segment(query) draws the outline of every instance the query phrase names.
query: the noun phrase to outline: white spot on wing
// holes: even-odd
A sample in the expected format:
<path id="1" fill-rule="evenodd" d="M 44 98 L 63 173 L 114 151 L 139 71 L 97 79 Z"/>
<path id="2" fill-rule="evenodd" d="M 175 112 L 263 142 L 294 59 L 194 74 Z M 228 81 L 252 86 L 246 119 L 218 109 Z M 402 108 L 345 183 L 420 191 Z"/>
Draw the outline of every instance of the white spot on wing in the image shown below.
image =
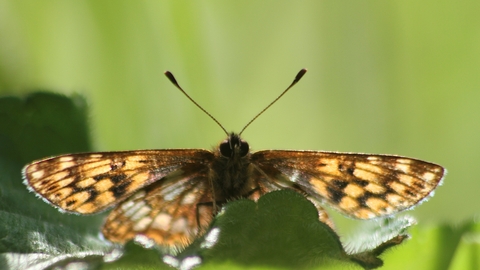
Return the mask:
<path id="1" fill-rule="evenodd" d="M 397 163 L 395 166 L 396 169 L 401 171 L 402 172 L 406 174 L 409 174 L 410 170 L 410 166 L 406 164 Z"/>
<path id="2" fill-rule="evenodd" d="M 188 224 L 187 220 L 183 217 L 181 217 L 176 220 L 172 222 L 171 227 L 171 232 L 173 233 L 180 232 L 184 232 L 187 230 Z"/>
<path id="3" fill-rule="evenodd" d="M 152 218 L 148 217 L 144 217 L 134 224 L 133 229 L 135 231 L 144 231 L 152 221 Z"/>
<path id="4" fill-rule="evenodd" d="M 121 209 L 125 212 L 132 208 L 135 203 L 134 201 L 137 199 L 144 197 L 146 193 L 144 192 L 146 191 L 139 191 L 131 197 L 130 198 L 129 200 L 121 205 Z"/>
<path id="5" fill-rule="evenodd" d="M 187 187 L 187 185 L 183 185 L 181 181 L 177 181 L 181 176 L 184 172 L 181 170 L 177 170 L 172 173 L 166 177 L 163 181 L 165 181 L 165 187 L 160 191 L 159 195 L 162 196 L 165 201 L 171 201 L 176 200 L 181 193 L 184 192 Z"/>
<path id="6" fill-rule="evenodd" d="M 412 160 L 408 159 L 400 158 L 396 160 L 398 163 L 407 164 L 407 165 L 412 163 Z"/>
<path id="7" fill-rule="evenodd" d="M 146 207 L 145 202 L 141 201 L 138 201 L 140 202 L 135 203 L 128 209 L 124 212 L 124 216 L 134 219 L 132 218 L 141 208 Z"/>
<path id="8" fill-rule="evenodd" d="M 58 164 L 58 170 L 63 170 L 71 167 L 75 165 L 75 162 L 71 161 L 67 162 L 62 162 Z"/>
<path id="9" fill-rule="evenodd" d="M 144 205 L 135 212 L 131 217 L 132 220 L 135 221 L 136 221 L 146 216 L 151 210 L 150 206 Z"/>
<path id="10" fill-rule="evenodd" d="M 299 176 L 299 172 L 297 171 L 293 171 L 295 172 L 291 175 L 290 180 L 293 182 L 297 182 Z"/>
<path id="11" fill-rule="evenodd" d="M 65 157 L 60 157 L 59 160 L 59 162 L 69 162 L 73 160 L 74 158 L 71 156 L 63 156 Z"/>
<path id="12" fill-rule="evenodd" d="M 31 177 L 34 178 L 38 179 L 42 177 L 44 174 L 45 173 L 44 170 L 38 170 L 40 171 L 36 171 L 32 173 L 31 172 Z"/>
<path id="13" fill-rule="evenodd" d="M 196 195 L 193 193 L 189 193 L 185 195 L 182 199 L 181 203 L 182 205 L 186 205 L 193 204 L 196 200 Z"/>
<path id="14" fill-rule="evenodd" d="M 424 181 L 429 182 L 433 181 L 435 178 L 435 174 L 430 172 L 425 172 L 422 176 L 422 179 L 423 177 Z"/>
<path id="15" fill-rule="evenodd" d="M 170 226 L 172 218 L 169 214 L 163 213 L 159 213 L 155 218 L 151 226 L 153 228 L 165 231 L 168 231 L 170 228 Z"/>

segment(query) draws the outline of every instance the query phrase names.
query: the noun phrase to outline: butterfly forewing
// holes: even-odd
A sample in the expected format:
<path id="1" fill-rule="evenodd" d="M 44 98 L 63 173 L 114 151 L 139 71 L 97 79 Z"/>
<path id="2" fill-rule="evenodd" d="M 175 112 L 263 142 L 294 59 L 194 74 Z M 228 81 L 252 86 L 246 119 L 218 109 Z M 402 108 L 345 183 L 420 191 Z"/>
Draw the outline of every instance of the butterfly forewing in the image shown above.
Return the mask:
<path id="1" fill-rule="evenodd" d="M 270 177 L 270 181 L 277 182 L 279 186 L 289 186 L 307 194 L 311 197 L 336 209 L 348 216 L 365 219 L 393 214 L 416 205 L 429 196 L 441 181 L 444 174 L 444 168 L 438 165 L 418 160 L 396 156 L 310 151 L 292 151 L 269 150 L 252 153 L 251 161 L 259 170 Z"/>
<path id="2" fill-rule="evenodd" d="M 163 246 L 172 246 L 187 245 L 204 229 L 209 225 L 213 217 L 212 198 L 209 191 L 208 172 L 205 166 L 199 166 L 195 164 L 189 164 L 174 172 L 163 179 L 154 183 L 139 191 L 116 207 L 108 216 L 102 231 L 104 236 L 114 242 L 124 243 L 134 238 L 138 235 L 143 235 Z"/>
<path id="3" fill-rule="evenodd" d="M 212 152 L 205 150 L 152 150 L 117 152 L 84 153 L 59 156 L 38 161 L 27 165 L 22 172 L 27 186 L 53 205 L 65 211 L 86 214 L 96 213 L 122 201 L 138 190 L 190 164 L 196 164 L 200 166 L 206 166 L 214 156 Z"/>

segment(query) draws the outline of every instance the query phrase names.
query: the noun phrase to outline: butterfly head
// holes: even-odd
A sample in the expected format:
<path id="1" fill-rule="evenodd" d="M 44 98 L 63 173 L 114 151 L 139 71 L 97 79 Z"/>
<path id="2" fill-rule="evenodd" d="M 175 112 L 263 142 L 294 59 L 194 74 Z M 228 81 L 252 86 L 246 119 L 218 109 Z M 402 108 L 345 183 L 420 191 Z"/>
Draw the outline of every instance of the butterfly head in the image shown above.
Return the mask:
<path id="1" fill-rule="evenodd" d="M 241 139 L 239 135 L 234 133 L 231 133 L 227 139 L 220 143 L 219 149 L 222 156 L 229 158 L 235 157 L 235 156 L 239 157 L 243 157 L 247 155 L 249 152 L 249 146 L 247 142 Z"/>

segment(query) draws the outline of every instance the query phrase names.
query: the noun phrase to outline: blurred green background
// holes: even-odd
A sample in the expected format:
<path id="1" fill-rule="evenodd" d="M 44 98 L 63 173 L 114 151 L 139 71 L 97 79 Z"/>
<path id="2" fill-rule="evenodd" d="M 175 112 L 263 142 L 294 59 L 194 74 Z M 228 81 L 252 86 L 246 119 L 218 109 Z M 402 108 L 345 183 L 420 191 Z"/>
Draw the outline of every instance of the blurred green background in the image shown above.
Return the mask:
<path id="1" fill-rule="evenodd" d="M 302 149 L 397 154 L 432 161 L 449 169 L 444 184 L 430 201 L 410 212 L 422 222 L 446 221 L 456 225 L 479 214 L 480 183 L 477 171 L 480 161 L 480 1 L 273 1 L 12 1 L 0 0 L 0 95 L 24 95 L 34 90 L 44 89 L 67 94 L 80 93 L 89 101 L 93 140 L 98 151 L 155 148 L 210 148 L 225 137 L 220 128 L 174 88 L 162 73 L 171 70 L 187 92 L 229 130 L 238 132 L 244 125 L 288 86 L 298 71 L 304 67 L 310 70 L 299 84 L 246 130 L 243 135 L 253 149 Z M 350 221 L 344 218 L 335 218 L 341 227 Z"/>

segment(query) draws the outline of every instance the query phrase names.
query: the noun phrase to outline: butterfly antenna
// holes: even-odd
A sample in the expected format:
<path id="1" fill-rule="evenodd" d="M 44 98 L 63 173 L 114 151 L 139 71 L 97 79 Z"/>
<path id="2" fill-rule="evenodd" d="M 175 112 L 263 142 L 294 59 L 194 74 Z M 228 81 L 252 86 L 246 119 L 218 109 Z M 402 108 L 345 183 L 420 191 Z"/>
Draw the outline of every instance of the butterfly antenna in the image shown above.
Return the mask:
<path id="1" fill-rule="evenodd" d="M 286 89 L 274 100 L 259 113 L 249 122 L 248 122 L 240 132 L 239 135 L 241 135 L 246 128 L 262 114 L 270 107 L 275 103 L 289 90 L 297 83 L 298 83 L 307 71 L 308 70 L 304 68 L 298 72 L 295 78 L 288 88 Z"/>
<path id="2" fill-rule="evenodd" d="M 214 121 L 218 124 L 223 131 L 227 134 L 227 137 L 229 135 L 225 128 L 221 125 L 219 121 L 215 118 L 201 106 L 186 93 L 180 86 L 174 76 L 170 71 L 165 71 L 164 73 L 166 76 L 171 82 L 173 84 L 192 102 L 200 109 L 206 114 Z"/>

